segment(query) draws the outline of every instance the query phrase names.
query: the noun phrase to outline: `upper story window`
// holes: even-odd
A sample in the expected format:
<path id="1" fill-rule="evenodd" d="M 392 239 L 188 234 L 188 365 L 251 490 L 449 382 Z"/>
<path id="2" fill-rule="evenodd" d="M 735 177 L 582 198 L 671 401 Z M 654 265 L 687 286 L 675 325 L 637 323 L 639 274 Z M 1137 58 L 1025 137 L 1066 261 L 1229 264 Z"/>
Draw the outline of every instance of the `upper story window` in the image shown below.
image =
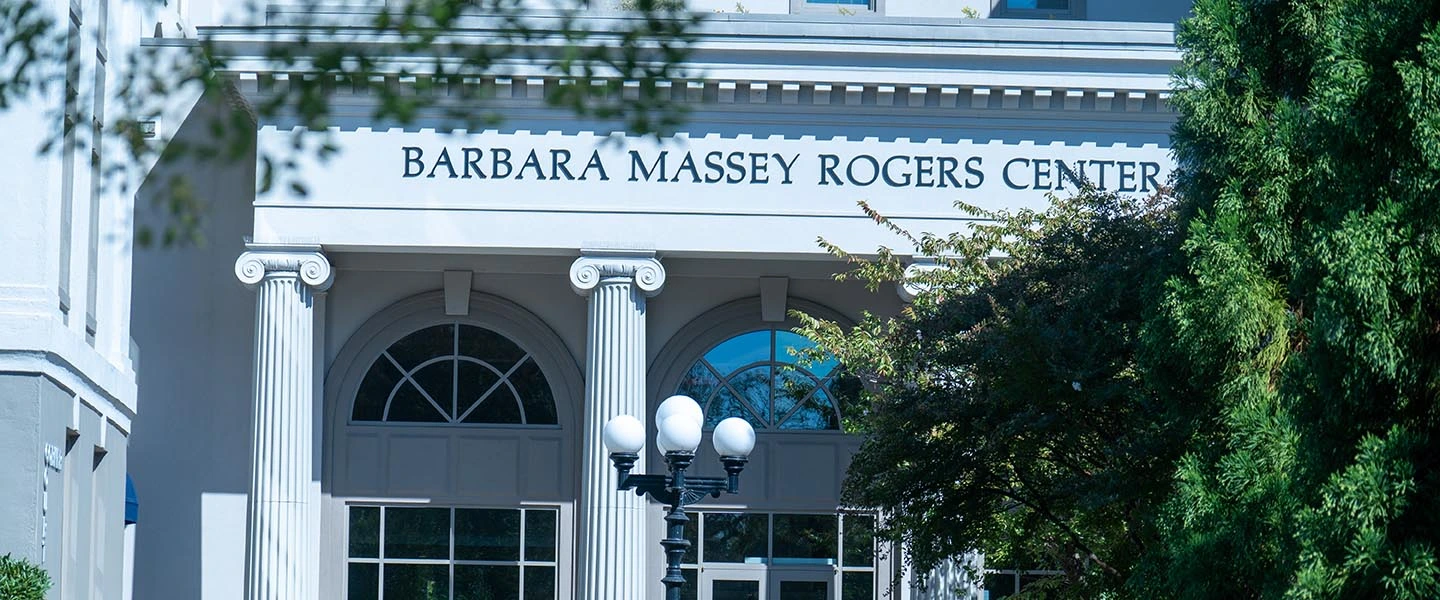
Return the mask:
<path id="1" fill-rule="evenodd" d="M 550 384 L 530 353 L 498 332 L 472 325 L 455 322 L 431 326 L 405 336 L 380 354 L 367 371 L 354 398 L 352 422 L 557 425 L 556 407 Z"/>
<path id="2" fill-rule="evenodd" d="M 834 358 L 821 361 L 804 361 L 796 354 L 815 348 L 815 343 L 805 337 L 783 329 L 772 328 L 735 335 L 710 348 L 687 370 L 676 391 L 696 399 L 705 411 L 707 428 L 726 418 L 736 416 L 744 418 L 758 429 L 801 430 L 838 430 L 842 428 L 838 398 L 854 392 L 859 386 L 853 377 L 845 376 Z"/>
<path id="3" fill-rule="evenodd" d="M 1049 18 L 1072 19 L 1083 18 L 1083 8 L 1084 0 L 997 0 L 992 16 L 996 17 L 1027 18 Z"/>
<path id="4" fill-rule="evenodd" d="M 874 13 L 878 14 L 883 12 L 884 0 L 790 0 L 792 13 L 804 12 L 809 13 L 851 14 Z"/>

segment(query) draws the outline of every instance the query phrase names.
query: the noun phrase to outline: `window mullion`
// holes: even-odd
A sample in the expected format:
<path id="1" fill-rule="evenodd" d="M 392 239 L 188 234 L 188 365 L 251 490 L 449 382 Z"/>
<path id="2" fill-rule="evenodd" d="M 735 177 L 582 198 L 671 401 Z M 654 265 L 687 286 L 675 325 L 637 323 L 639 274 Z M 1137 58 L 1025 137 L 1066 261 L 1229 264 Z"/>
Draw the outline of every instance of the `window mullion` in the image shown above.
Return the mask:
<path id="1" fill-rule="evenodd" d="M 449 579 L 448 584 L 448 591 L 450 595 L 446 596 L 452 600 L 456 597 L 455 582 L 455 567 L 456 555 L 455 551 L 456 533 L 456 517 L 457 509 L 452 507 L 449 511 L 450 520 L 449 535 L 448 575 Z"/>
<path id="2" fill-rule="evenodd" d="M 455 323 L 454 330 L 452 356 L 452 385 L 450 423 L 458 422 L 458 390 L 459 368 L 459 337 L 461 327 L 459 323 Z"/>

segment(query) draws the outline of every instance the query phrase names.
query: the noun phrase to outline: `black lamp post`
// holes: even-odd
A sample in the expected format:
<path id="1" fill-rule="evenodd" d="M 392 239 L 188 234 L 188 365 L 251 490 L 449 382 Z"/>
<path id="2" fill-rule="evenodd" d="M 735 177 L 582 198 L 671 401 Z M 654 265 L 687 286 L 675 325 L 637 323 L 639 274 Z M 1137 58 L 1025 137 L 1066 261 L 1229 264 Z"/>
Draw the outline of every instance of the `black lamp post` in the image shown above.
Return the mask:
<path id="1" fill-rule="evenodd" d="M 645 441 L 644 425 L 637 419 L 628 415 L 617 416 L 605 424 L 603 438 L 618 475 L 617 489 L 621 491 L 633 490 L 639 496 L 648 495 L 657 502 L 667 505 L 667 537 L 661 541 L 667 557 L 667 569 L 662 581 L 666 588 L 666 600 L 679 600 L 681 587 L 685 582 L 681 568 L 682 558 L 692 543 L 684 538 L 684 526 L 689 520 L 684 507 L 698 502 L 708 496 L 717 498 L 723 493 L 738 493 L 739 475 L 747 463 L 755 442 L 755 432 L 748 422 L 739 418 L 728 418 L 718 424 L 712 435 L 713 443 L 726 472 L 726 477 L 694 477 L 686 475 L 702 437 L 703 413 L 695 400 L 685 396 L 671 396 L 656 410 L 657 444 L 664 455 L 669 474 L 631 474 Z"/>

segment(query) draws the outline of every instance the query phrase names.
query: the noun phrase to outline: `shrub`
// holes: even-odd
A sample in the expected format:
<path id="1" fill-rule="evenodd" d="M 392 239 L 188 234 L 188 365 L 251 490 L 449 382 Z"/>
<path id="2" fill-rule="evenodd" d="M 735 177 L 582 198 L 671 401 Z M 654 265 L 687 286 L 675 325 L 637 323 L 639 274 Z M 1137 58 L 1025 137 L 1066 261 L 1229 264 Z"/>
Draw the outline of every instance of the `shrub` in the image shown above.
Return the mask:
<path id="1" fill-rule="evenodd" d="M 7 600 L 43 600 L 51 585 L 50 577 L 43 569 L 23 559 L 16 559 L 7 554 L 0 558 L 0 598 Z"/>

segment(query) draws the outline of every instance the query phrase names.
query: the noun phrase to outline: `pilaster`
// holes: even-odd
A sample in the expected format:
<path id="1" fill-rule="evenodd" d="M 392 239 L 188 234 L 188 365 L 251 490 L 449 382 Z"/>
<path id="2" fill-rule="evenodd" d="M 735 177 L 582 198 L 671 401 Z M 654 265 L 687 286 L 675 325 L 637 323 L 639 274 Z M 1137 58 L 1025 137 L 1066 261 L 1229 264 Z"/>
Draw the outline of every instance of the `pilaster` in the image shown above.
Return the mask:
<path id="1" fill-rule="evenodd" d="M 257 292 L 253 387 L 252 456 L 247 522 L 245 600 L 293 600 L 316 597 L 314 556 L 318 550 L 312 529 L 315 512 L 312 507 L 314 398 L 314 341 L 315 295 L 329 288 L 334 272 L 318 246 L 252 246 L 236 260 L 236 277 Z"/>
<path id="2" fill-rule="evenodd" d="M 570 269 L 570 283 L 577 293 L 588 297 L 588 318 L 585 404 L 584 408 L 582 486 L 580 502 L 580 530 L 577 598 L 584 600 L 644 599 L 646 587 L 645 506 L 643 498 L 617 491 L 615 472 L 610 466 L 602 438 L 603 425 L 612 417 L 626 413 L 647 422 L 645 379 L 646 300 L 662 291 L 666 271 L 651 251 L 585 251 Z M 643 454 L 635 468 L 644 471 Z"/>

